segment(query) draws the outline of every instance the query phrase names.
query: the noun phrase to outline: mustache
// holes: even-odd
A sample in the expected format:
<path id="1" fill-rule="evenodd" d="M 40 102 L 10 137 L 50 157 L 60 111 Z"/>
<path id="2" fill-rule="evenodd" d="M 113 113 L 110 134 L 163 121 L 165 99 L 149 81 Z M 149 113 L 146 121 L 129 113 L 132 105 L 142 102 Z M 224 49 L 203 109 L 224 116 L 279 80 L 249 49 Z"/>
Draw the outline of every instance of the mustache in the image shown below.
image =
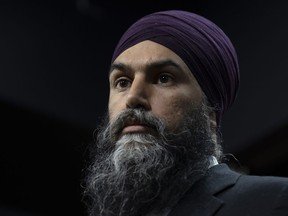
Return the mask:
<path id="1" fill-rule="evenodd" d="M 143 109 L 127 109 L 119 113 L 119 115 L 114 119 L 116 120 L 111 121 L 109 126 L 110 130 L 110 135 L 118 137 L 120 136 L 123 129 L 127 126 L 136 124 L 143 125 L 149 128 L 156 133 L 164 130 L 164 125 L 163 121 L 159 118 L 146 111 Z"/>

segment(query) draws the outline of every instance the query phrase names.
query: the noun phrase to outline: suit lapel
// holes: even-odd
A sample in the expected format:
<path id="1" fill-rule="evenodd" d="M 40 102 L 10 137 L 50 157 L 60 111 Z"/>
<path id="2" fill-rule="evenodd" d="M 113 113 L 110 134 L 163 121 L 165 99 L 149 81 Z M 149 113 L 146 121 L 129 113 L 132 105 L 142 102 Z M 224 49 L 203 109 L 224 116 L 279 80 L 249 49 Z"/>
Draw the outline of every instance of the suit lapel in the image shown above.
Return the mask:
<path id="1" fill-rule="evenodd" d="M 230 170 L 227 165 L 221 164 L 211 168 L 206 176 L 202 178 L 193 185 L 170 213 L 169 216 L 210 216 L 215 214 L 221 207 L 225 203 L 216 196 L 218 192 L 226 190 L 231 187 L 235 184 L 240 175 Z"/>

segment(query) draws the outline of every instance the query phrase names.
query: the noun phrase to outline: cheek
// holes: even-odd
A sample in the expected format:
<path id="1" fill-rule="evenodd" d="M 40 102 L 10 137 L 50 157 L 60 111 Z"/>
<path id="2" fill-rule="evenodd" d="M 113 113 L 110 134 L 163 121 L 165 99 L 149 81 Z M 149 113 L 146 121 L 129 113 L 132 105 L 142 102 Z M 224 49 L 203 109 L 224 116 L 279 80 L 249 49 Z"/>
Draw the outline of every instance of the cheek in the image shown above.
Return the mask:
<path id="1" fill-rule="evenodd" d="M 109 120 L 110 120 L 116 117 L 124 108 L 123 109 L 123 104 L 118 102 L 120 101 L 116 99 L 118 98 L 112 97 L 111 96 L 109 97 L 108 108 Z"/>
<path id="2" fill-rule="evenodd" d="M 190 104 L 189 101 L 184 99 L 184 98 L 175 97 L 171 96 L 172 97 L 166 98 L 162 97 L 161 100 L 157 100 L 157 102 L 155 105 L 154 112 L 152 111 L 154 114 L 166 122 L 167 126 L 168 129 L 172 129 L 177 128 L 180 126 L 184 119 L 188 110 L 190 110 L 192 105 L 190 101 Z"/>
<path id="3" fill-rule="evenodd" d="M 182 104 L 178 102 L 174 102 L 169 105 L 170 109 L 167 118 L 167 126 L 170 128 L 177 128 L 181 125 L 183 121 L 186 116 L 187 109 L 189 109 L 189 105 L 186 103 L 187 104 Z"/>

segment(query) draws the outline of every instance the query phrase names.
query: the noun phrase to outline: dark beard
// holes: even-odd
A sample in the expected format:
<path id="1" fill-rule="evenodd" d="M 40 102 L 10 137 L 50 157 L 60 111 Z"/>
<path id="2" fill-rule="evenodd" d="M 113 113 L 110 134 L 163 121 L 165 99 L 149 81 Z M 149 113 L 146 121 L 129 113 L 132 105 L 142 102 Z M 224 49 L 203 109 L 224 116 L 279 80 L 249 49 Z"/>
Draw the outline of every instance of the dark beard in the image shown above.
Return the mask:
<path id="1" fill-rule="evenodd" d="M 102 126 L 101 130 L 98 134 L 94 156 L 93 163 L 88 169 L 88 173 L 85 180 L 86 188 L 84 193 L 89 209 L 89 216 L 143 216 L 148 214 L 160 215 L 167 210 L 171 209 L 196 180 L 205 174 L 209 166 L 210 160 L 210 156 L 215 154 L 216 149 L 218 148 L 212 138 L 205 104 L 203 107 L 193 111 L 188 118 L 184 120 L 183 127 L 179 128 L 176 132 L 170 132 L 166 130 L 162 121 L 150 115 L 146 112 L 142 110 L 126 110 L 120 114 L 116 121 L 108 125 Z M 120 137 L 121 131 L 126 124 L 129 118 L 136 119 L 151 128 L 151 133 L 128 134 Z"/>

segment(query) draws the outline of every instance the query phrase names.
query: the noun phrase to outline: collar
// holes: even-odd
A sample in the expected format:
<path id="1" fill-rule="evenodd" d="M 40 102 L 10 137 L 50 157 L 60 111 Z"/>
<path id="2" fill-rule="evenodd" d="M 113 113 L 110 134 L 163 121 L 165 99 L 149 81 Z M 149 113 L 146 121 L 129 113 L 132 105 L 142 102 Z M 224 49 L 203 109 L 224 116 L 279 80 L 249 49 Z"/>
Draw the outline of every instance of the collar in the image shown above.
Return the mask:
<path id="1" fill-rule="evenodd" d="M 210 162 L 209 168 L 214 167 L 212 166 L 218 165 L 218 161 L 215 156 L 212 156 L 209 158 Z"/>

